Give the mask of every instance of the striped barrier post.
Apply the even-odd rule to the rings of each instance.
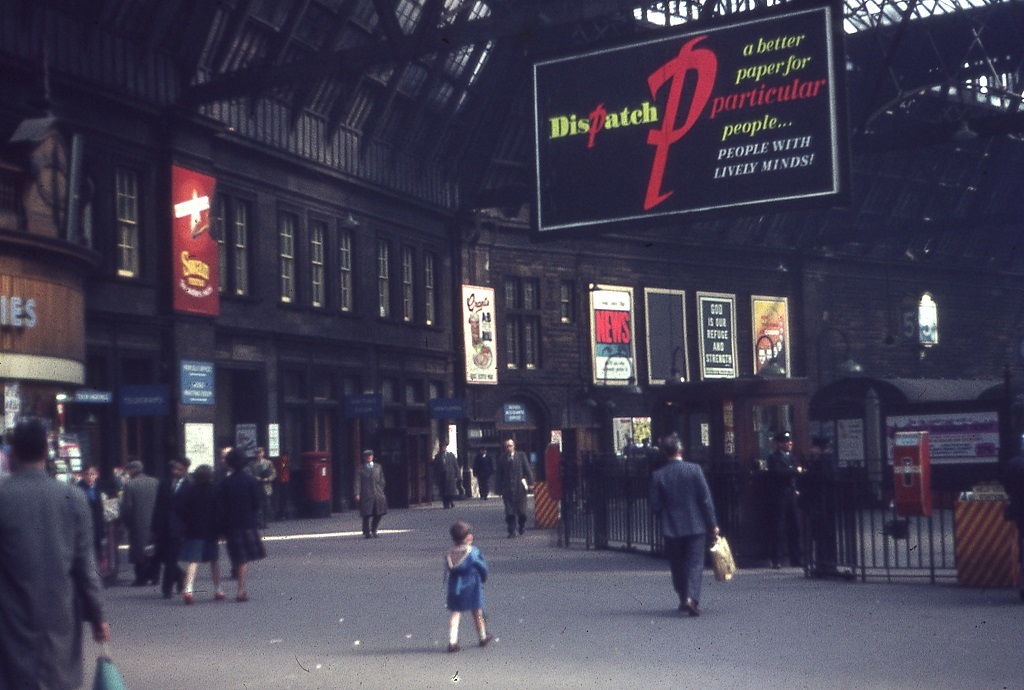
[[[559,506],[550,493],[547,482],[537,481],[534,487],[534,497],[535,517],[536,527],[542,529],[557,527]]]
[[[1019,576],[1019,544],[1015,525],[1004,520],[1005,501],[961,501],[954,504],[954,523],[956,538],[957,579],[960,585],[988,588],[1016,587]]]

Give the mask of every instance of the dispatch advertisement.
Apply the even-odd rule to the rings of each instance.
[[[735,378],[738,376],[735,323],[735,295],[697,292],[697,296],[699,324],[699,337],[702,380]]]
[[[495,294],[492,288],[468,285],[462,285],[462,310],[465,362],[466,382],[470,384],[496,385],[498,381],[497,370],[495,316]]]
[[[841,14],[834,5],[806,4],[726,22],[694,27],[657,39],[538,62],[534,65],[536,200],[534,224],[540,233],[684,214],[786,203],[789,207],[847,202],[845,116]]]

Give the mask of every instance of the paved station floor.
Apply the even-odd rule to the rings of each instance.
[[[347,512],[327,518],[273,523],[266,532],[268,558],[251,566],[248,603],[234,602],[232,581],[226,581],[228,601],[213,601],[208,567],[200,569],[195,606],[161,598],[157,588],[120,585],[105,590],[113,635],[110,650],[130,689],[538,688],[851,688],[991,689],[1024,687],[1020,657],[1024,636],[1024,607],[1015,590],[977,590],[950,585],[871,583],[806,579],[800,570],[740,570],[731,582],[719,583],[706,571],[699,619],[679,614],[665,561],[646,555],[559,548],[553,530],[528,529],[524,537],[506,539],[500,498],[460,501],[449,511],[438,506],[392,511],[383,519],[379,539],[362,539],[357,512]],[[496,642],[480,649],[469,616],[463,619],[459,653],[447,654],[447,615],[444,602],[442,556],[449,543],[447,528],[454,519],[468,519],[492,572],[485,587],[487,622]],[[100,649],[89,640],[87,674]],[[130,581],[129,568],[122,567],[122,582]]]

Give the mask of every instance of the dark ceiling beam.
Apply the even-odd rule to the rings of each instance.
[[[389,42],[396,42],[402,40],[404,33],[398,21],[396,13],[396,4],[395,0],[371,0],[376,12],[385,37]]]
[[[878,43],[878,48],[885,58],[874,76],[874,84],[867,98],[863,101],[867,106],[859,122],[855,123],[852,135],[854,140],[863,135],[868,124],[873,110],[871,105],[877,101],[883,92],[887,77],[895,82],[896,91],[901,91],[901,86],[893,71],[893,64],[900,45],[908,29],[913,12],[917,5],[918,0],[910,0],[902,14],[898,29],[888,45],[884,44],[884,37],[882,32],[875,32]]]
[[[363,147],[367,146],[387,120],[392,110],[396,108],[395,103],[399,95],[399,87],[412,60],[406,60],[393,66],[393,71],[383,95],[377,99],[372,108],[371,114],[368,119],[368,126],[364,128]],[[443,8],[443,0],[429,0],[425,5],[417,25],[413,33],[422,40],[430,33],[434,31]],[[380,6],[385,0],[375,0],[375,5],[380,13]],[[442,58],[440,53],[434,57],[433,63]],[[394,11],[389,14],[394,18]],[[400,30],[395,21],[395,28]],[[408,113],[404,119],[408,120]]]
[[[202,84],[193,85],[182,97],[182,104],[192,106],[213,101],[236,98],[258,90],[322,79],[342,72],[359,73],[376,64],[409,61],[434,52],[449,52],[478,42],[518,36],[526,40],[529,32],[543,24],[543,28],[613,15],[640,5],[634,0],[557,0],[553,2],[523,2],[507,14],[497,14],[470,22],[458,30],[452,29],[431,31],[422,35],[403,36],[396,41],[379,39],[362,46],[332,51],[282,65],[262,65],[223,73]]]
[[[249,10],[252,0],[240,0],[231,12],[228,18],[223,32],[218,41],[218,48],[211,62],[211,69],[220,71],[228,55],[229,51],[235,48],[242,38]]]
[[[333,46],[339,40],[346,25],[353,6],[356,0],[348,0],[340,7],[333,23],[324,40],[324,46]],[[325,82],[308,82],[296,90],[294,97],[292,109],[292,121],[290,125],[294,127],[301,112],[306,108],[316,88]],[[333,129],[328,131],[333,134]]]
[[[855,154],[876,153],[899,150],[906,150],[953,143],[960,140],[966,143],[970,141],[972,133],[977,137],[1024,136],[1024,113],[1018,112],[998,115],[970,117],[957,121],[930,123],[917,122],[903,127],[892,127],[883,132],[873,133],[864,137],[854,144],[853,150]],[[966,126],[969,131],[962,130]]]

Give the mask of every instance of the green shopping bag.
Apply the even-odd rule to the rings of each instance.
[[[93,690],[128,690],[118,669],[110,657],[105,654],[97,657],[97,663],[93,686]]]

